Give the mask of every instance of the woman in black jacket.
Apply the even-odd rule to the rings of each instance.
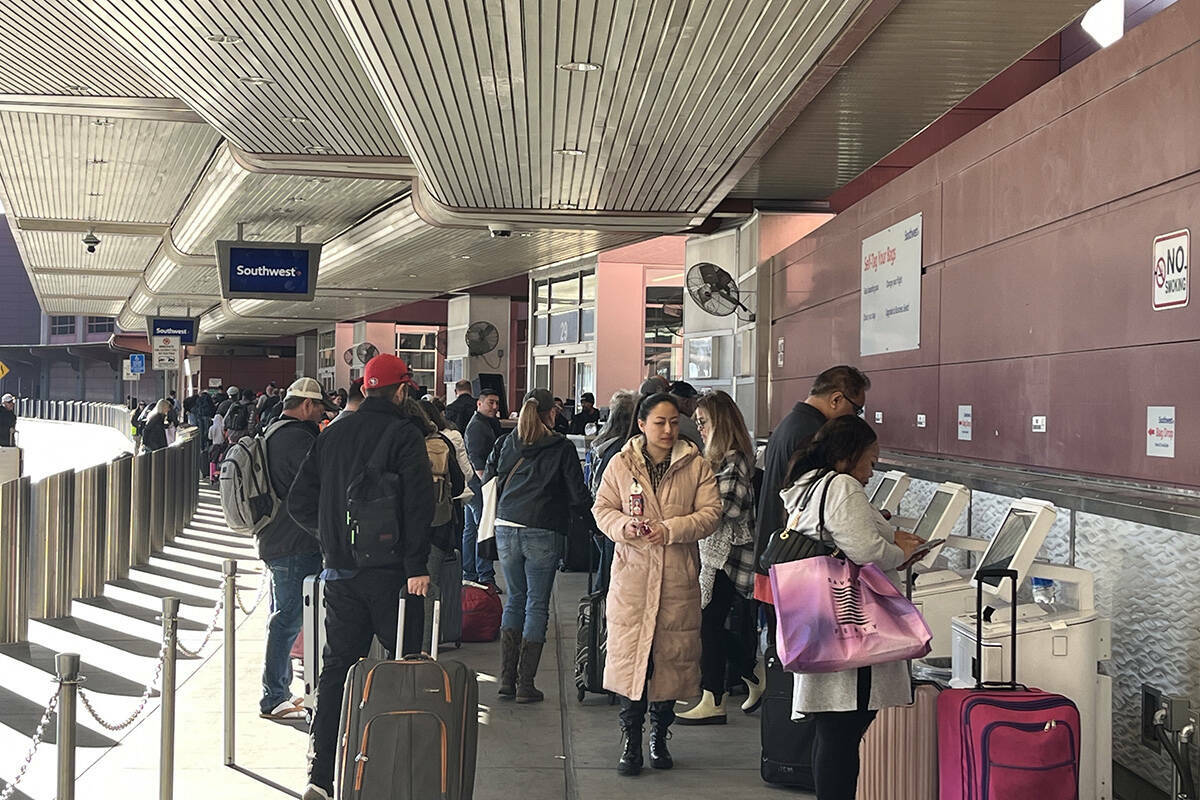
[[[142,448],[148,452],[162,449],[168,446],[166,427],[168,418],[171,408],[169,401],[163,399],[158,401],[153,412],[149,417],[142,431]]]
[[[557,410],[549,390],[534,389],[525,396],[515,432],[506,437],[501,447],[489,459],[484,481],[496,476],[499,482],[495,532],[497,548],[508,591],[501,626],[502,658],[498,695],[523,703],[540,702],[544,695],[533,686],[548,626],[549,602],[561,550],[561,537],[566,534],[571,512],[590,517],[591,497],[585,484],[577,450],[563,435],[552,432]]]

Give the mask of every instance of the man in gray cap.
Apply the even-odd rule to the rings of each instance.
[[[15,397],[10,393],[6,393],[0,400],[0,447],[10,447],[15,446],[15,432],[17,421],[15,410]]]
[[[690,441],[703,451],[703,439],[692,417],[696,409],[699,393],[691,384],[684,381],[676,381],[670,385],[670,394],[676,398],[681,412],[679,419],[679,436]]]

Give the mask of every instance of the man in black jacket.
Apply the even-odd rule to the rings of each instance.
[[[257,535],[258,554],[270,572],[271,582],[272,612],[269,618],[260,703],[260,717],[278,720],[302,719],[305,713],[291,693],[292,671],[290,651],[302,626],[303,580],[320,572],[322,564],[319,543],[292,519],[285,507],[281,507],[273,518]],[[286,501],[291,485],[319,432],[317,424],[330,406],[319,383],[313,378],[303,377],[290,384],[282,404],[282,417],[265,432],[266,457],[272,489],[280,501]]]
[[[456,398],[446,406],[444,417],[455,426],[458,431],[465,432],[467,426],[476,410],[476,400],[472,395],[472,383],[468,380],[459,380],[455,386]]]
[[[575,413],[570,422],[570,433],[574,435],[585,435],[587,424],[594,424],[598,432],[600,421],[600,412],[595,406],[595,396],[590,392],[584,392],[581,397],[581,409]]]
[[[789,464],[796,451],[806,444],[827,421],[845,415],[863,413],[870,382],[866,375],[853,366],[840,365],[828,369],[817,376],[807,398],[795,406],[770,435],[765,453],[764,472],[758,507],[755,564],[771,533],[785,525],[785,510],[779,494],[787,477]]]
[[[476,403],[477,409],[466,428],[464,435],[465,447],[475,474],[469,477],[468,486],[474,493],[474,498],[464,506],[464,526],[462,548],[463,575],[466,580],[495,587],[495,568],[492,560],[477,557],[477,546],[478,526],[482,512],[482,477],[493,448],[502,431],[498,418],[499,410],[499,393],[493,388],[484,387]]]
[[[403,359],[383,353],[370,360],[363,371],[365,399],[357,412],[322,431],[302,465],[288,497],[288,509],[295,521],[319,538],[324,561],[325,647],[318,687],[317,709],[312,728],[313,759],[303,800],[327,800],[332,797],[335,751],[345,677],[351,664],[366,656],[375,635],[391,652],[411,652],[418,647],[423,618],[423,603],[407,604],[404,642],[396,643],[399,598],[406,581],[409,594],[425,597],[429,584],[430,527],[434,511],[433,479],[422,428],[399,408],[413,379]],[[393,551],[396,563],[385,566],[362,568],[357,560],[348,520],[347,489],[374,458],[383,465],[382,472],[398,475],[397,514],[402,534]],[[386,454],[376,454],[376,447],[387,448]]]

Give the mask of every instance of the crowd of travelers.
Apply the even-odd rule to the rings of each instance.
[[[574,410],[544,387],[528,391],[510,420],[502,423],[500,392],[460,381],[449,404],[417,387],[402,358],[377,355],[348,389],[330,394],[314,378],[300,378],[283,390],[270,382],[260,393],[236,387],[195,393],[182,402],[182,418],[202,432],[215,483],[224,454],[243,437],[261,435],[279,510],[256,535],[259,554],[269,570],[272,598],[259,713],[269,719],[294,720],[306,714],[291,690],[290,652],[302,626],[302,581],[315,574],[324,582],[325,631],[305,800],[332,798],[336,742],[346,672],[378,639],[389,652],[418,652],[429,633],[432,599],[442,595],[440,564],[461,546],[462,580],[503,594],[497,696],[523,704],[544,699],[535,682],[548,628],[551,596],[569,531],[581,525],[594,534],[596,591],[606,593],[607,644],[603,685],[619,701],[619,775],[674,766],[667,744],[671,726],[724,724],[731,673],[745,685],[744,712],[759,708],[767,680],[758,636],[730,636],[730,614],[750,615],[774,642],[773,597],[760,557],[771,533],[787,526],[814,535],[822,523],[836,546],[857,564],[875,564],[895,582],[920,540],[893,528],[870,505],[864,490],[879,450],[874,433],[862,416],[870,380],[853,366],[835,366],[817,377],[809,394],[776,426],[763,453],[756,454],[743,414],[730,395],[653,375],[637,389],[614,392],[605,410],[586,392]],[[815,720],[812,768],[819,799],[854,798],[860,741],[880,708],[912,702],[904,661],[842,672],[796,676],[792,709]],[[149,406],[131,405],[143,449],[163,448],[180,418],[173,395]],[[366,481],[395,527],[393,543],[371,549],[352,508]],[[490,538],[480,541],[486,484],[497,486]],[[409,605],[398,629],[401,592],[426,599]],[[436,509],[439,492],[453,499],[449,518]],[[586,459],[582,462],[571,434],[587,436]],[[449,476],[445,490],[435,487],[439,475]]]

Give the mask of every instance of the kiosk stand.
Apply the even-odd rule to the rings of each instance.
[[[892,516],[896,516],[902,498],[909,488],[911,479],[906,473],[898,471],[888,471],[885,475],[871,497],[870,503],[881,511],[885,511]]]

